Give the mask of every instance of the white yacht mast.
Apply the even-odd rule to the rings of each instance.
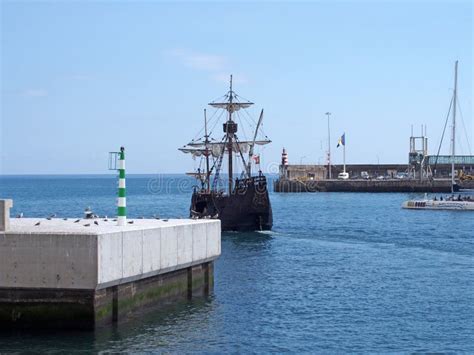
[[[456,124],[456,108],[457,102],[456,104],[457,96],[457,77],[458,65],[458,61],[456,61],[455,64],[454,88],[453,99],[453,103],[452,130],[451,149],[452,147],[451,156],[452,163],[451,166],[451,192],[454,193],[455,177],[455,161],[454,163],[455,155],[455,136],[456,128],[455,130]]]

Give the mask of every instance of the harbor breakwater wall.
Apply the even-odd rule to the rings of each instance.
[[[361,179],[353,180],[308,180],[304,181],[296,180],[280,179],[274,182],[274,192],[404,192],[437,193],[451,193],[451,180],[447,179],[431,180],[395,180],[365,180]]]
[[[460,186],[463,190],[464,189],[474,190],[474,180],[465,180],[460,182]]]
[[[221,228],[219,220],[135,220],[133,224],[118,227],[115,222],[97,219],[98,225],[94,224],[94,220],[56,219],[42,219],[20,218],[10,220],[8,229],[0,232],[0,328],[30,327],[53,328],[93,328],[99,325],[118,321],[125,318],[128,313],[140,307],[163,304],[171,301],[209,294],[213,287],[213,261],[221,254]]]

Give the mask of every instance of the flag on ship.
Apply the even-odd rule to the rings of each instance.
[[[337,146],[338,147],[341,145],[345,146],[345,133],[339,138]]]

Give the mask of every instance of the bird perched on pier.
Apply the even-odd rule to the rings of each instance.
[[[158,220],[161,218],[159,216],[155,214],[154,216],[153,214],[153,218]]]
[[[80,222],[80,219],[78,219],[73,222],[76,223]]]
[[[213,217],[212,215],[212,219],[218,219],[219,215],[217,212]]]
[[[104,218],[103,221],[106,222],[109,220],[106,218]]]
[[[68,220],[68,218],[63,218],[64,221]]]
[[[15,217],[17,218],[23,218],[23,213],[22,212]]]
[[[94,224],[98,226],[99,225],[98,221],[94,221]]]
[[[168,219],[163,219],[164,222],[168,222]]]
[[[40,221],[38,221],[35,225],[35,226],[39,226],[40,225]]]
[[[50,217],[45,218],[48,220],[49,220],[53,219]]]
[[[83,226],[88,227],[90,226],[90,224],[86,224]]]
[[[90,219],[94,218],[94,214],[91,209],[90,206],[88,207],[84,210],[84,218],[86,219]]]
[[[128,224],[133,224],[134,223],[133,219],[132,221],[128,221]]]

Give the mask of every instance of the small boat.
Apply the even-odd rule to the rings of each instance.
[[[458,60],[455,63],[454,88],[452,102],[453,111],[452,112],[451,158],[451,195],[446,198],[434,199],[429,199],[425,193],[425,198],[420,200],[410,200],[406,201],[402,204],[402,208],[406,209],[431,210],[445,210],[474,211],[474,199],[470,196],[462,196],[460,193],[456,198],[454,193],[459,190],[459,187],[455,181],[455,168],[454,164],[455,160],[455,148],[456,126],[456,111],[457,89],[457,78]]]
[[[450,196],[446,199],[441,198],[439,199],[428,199],[426,195],[425,198],[421,200],[410,200],[403,203],[402,207],[406,209],[435,210],[447,210],[470,211],[474,211],[474,198],[466,197],[460,195],[457,197]]]

